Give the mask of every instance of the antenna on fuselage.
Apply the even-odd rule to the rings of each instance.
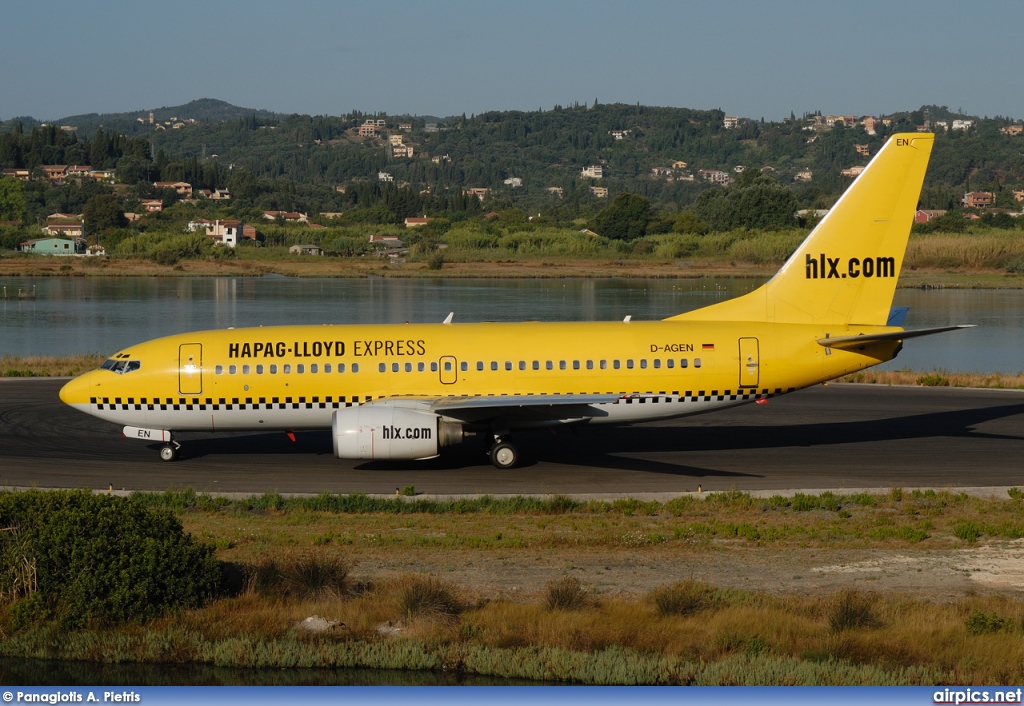
[[[447,317],[443,320],[442,324],[451,324],[454,316],[454,312],[450,312]]]
[[[631,321],[631,315],[626,315],[622,321],[627,323]]]

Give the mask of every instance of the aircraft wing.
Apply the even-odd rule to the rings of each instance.
[[[900,340],[930,335],[953,330],[971,328],[975,325],[955,325],[949,326],[915,330],[865,334],[854,336],[831,337],[818,339],[819,346],[844,349],[853,349],[876,342]]]
[[[423,409],[448,417],[469,422],[475,422],[498,417],[536,419],[581,419],[606,416],[605,412],[596,409],[591,405],[610,404],[630,396],[618,394],[567,394],[563,395],[528,395],[454,396],[435,398],[407,398],[395,397],[382,399],[369,404],[385,404]]]

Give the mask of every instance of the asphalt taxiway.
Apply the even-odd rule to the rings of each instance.
[[[625,427],[593,427],[557,433],[537,432],[518,436],[527,464],[511,471],[499,471],[486,462],[482,441],[470,441],[429,462],[371,462],[334,459],[329,431],[299,432],[294,443],[282,433],[181,434],[182,452],[177,462],[160,462],[156,446],[121,437],[120,428],[68,408],[58,400],[61,379],[0,379],[0,486],[152,490],[187,487],[202,491],[234,493],[394,492],[395,488],[413,485],[417,492],[436,494],[628,494],[696,491],[739,490],[1012,486],[1024,484],[1024,391],[838,385],[820,386],[752,405],[690,418]]]

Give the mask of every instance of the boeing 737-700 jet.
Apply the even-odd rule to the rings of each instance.
[[[887,143],[770,281],[747,295],[656,322],[467,323],[379,325],[304,325],[206,331],[169,336],[129,347],[62,387],[60,398],[74,408],[122,426],[125,437],[163,442],[159,456],[169,462],[178,457],[177,431],[207,431],[332,429],[335,456],[350,459],[427,459],[471,432],[488,434],[492,464],[512,469],[521,459],[511,435],[517,430],[564,425],[631,423],[705,413],[798,390],[893,359],[906,339],[959,327],[906,331],[890,309],[934,138],[932,134],[896,134]]]

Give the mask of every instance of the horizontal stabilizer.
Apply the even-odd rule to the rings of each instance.
[[[825,347],[843,349],[853,349],[876,342],[902,340],[935,334],[960,329],[973,328],[975,325],[955,325],[949,326],[915,330],[890,332],[852,336],[832,337],[818,339],[818,343]]]

